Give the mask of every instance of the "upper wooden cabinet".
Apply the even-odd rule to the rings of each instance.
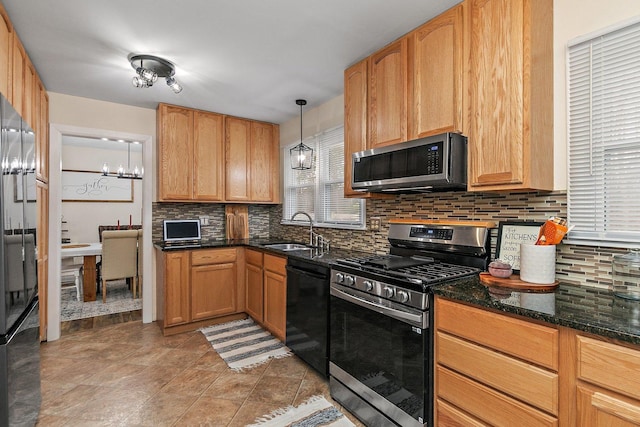
[[[472,191],[514,190],[553,190],[553,0],[467,0],[469,19],[469,83],[470,121],[467,129],[469,158],[468,189]]]
[[[228,116],[225,121],[226,143],[226,185],[225,200],[236,202],[254,202],[277,203],[279,199],[279,129],[276,125]]]
[[[206,112],[170,105],[160,104],[158,108],[157,120],[159,145],[158,166],[159,201],[223,201],[223,170],[224,164],[223,115]]]
[[[36,105],[36,144],[36,178],[41,181],[48,182],[49,176],[49,99],[45,88],[40,79],[37,79],[34,97]]]
[[[362,197],[363,193],[355,191],[351,188],[352,168],[352,154],[367,149],[367,113],[368,59],[355,64],[347,69],[344,74],[344,150],[345,154],[344,173],[344,193],[345,197],[353,196]]]
[[[7,99],[11,99],[10,91],[12,88],[11,78],[12,70],[12,57],[13,35],[13,30],[12,25],[4,8],[0,7],[0,91]]]
[[[26,57],[26,53],[17,35],[13,31],[12,52],[12,61],[11,94],[9,100],[15,110],[23,116],[24,100],[24,73]]]
[[[278,185],[279,181],[279,134],[277,125],[230,117],[220,114],[160,103],[157,113],[159,201],[225,202],[230,201],[277,203],[279,199]]]
[[[409,74],[409,90],[408,139],[411,140],[444,132],[463,132],[463,120],[466,112],[463,100],[464,71],[463,58],[463,6],[462,4],[447,11],[410,33],[408,62]]]
[[[408,41],[405,37],[392,43],[369,57],[369,61],[368,126],[369,149],[401,142],[407,141],[407,100],[408,96],[407,87],[407,59]]]

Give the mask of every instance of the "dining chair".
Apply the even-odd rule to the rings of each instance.
[[[127,230],[107,231],[105,230],[102,235],[102,263],[101,274],[103,303],[106,303],[107,282],[120,279],[131,279],[132,296],[135,297],[137,289],[137,263],[138,259],[137,250],[138,230]]]
[[[76,289],[76,300],[80,302],[83,295],[83,284],[82,280],[83,274],[83,263],[75,263],[73,258],[63,258],[61,266],[61,289],[73,287]]]

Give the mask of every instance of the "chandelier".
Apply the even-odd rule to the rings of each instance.
[[[300,106],[300,143],[294,147],[290,149],[290,154],[291,168],[295,170],[306,170],[311,169],[313,158],[313,149],[309,147],[302,142],[303,133],[302,128],[302,112],[303,106],[307,104],[307,101],[303,99],[296,100],[296,104]]]
[[[131,148],[131,144],[138,144],[140,143],[135,141],[133,142],[121,140],[118,140],[118,142],[122,142],[127,144],[127,150],[128,154],[127,159],[127,166],[126,170],[122,164],[118,168],[116,174],[117,178],[128,179],[142,179],[144,171],[136,165],[132,170],[130,164]],[[105,162],[102,167],[102,176],[110,176],[109,164]]]
[[[181,92],[183,88],[176,80],[174,76],[175,72],[175,68],[173,64],[165,59],[150,55],[130,55],[129,60],[132,67],[136,72],[136,76],[131,80],[134,87],[143,88],[149,88],[156,82],[159,77],[165,78],[167,85],[177,94]]]

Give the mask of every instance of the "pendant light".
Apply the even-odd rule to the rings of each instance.
[[[303,134],[302,129],[302,112],[303,106],[307,104],[307,101],[303,99],[296,100],[296,104],[300,106],[300,143],[294,147],[290,149],[290,154],[291,168],[295,170],[306,170],[311,169],[313,158],[313,149],[302,143]]]
[[[133,143],[137,144],[139,142],[133,142],[118,140],[118,142],[123,142],[127,143],[127,150],[128,154],[127,159],[127,169],[125,170],[124,166],[121,164],[118,169],[116,174],[117,178],[128,179],[143,179],[143,169],[139,169],[137,165],[131,170],[130,162],[131,152],[131,144]],[[106,176],[110,175],[109,167],[108,163],[104,162],[102,169],[102,175]]]

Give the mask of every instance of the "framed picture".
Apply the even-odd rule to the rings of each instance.
[[[495,258],[510,263],[515,273],[518,274],[520,265],[520,243],[535,243],[538,237],[539,231],[543,222],[535,221],[500,221],[499,226]]]
[[[101,172],[93,171],[71,170],[62,170],[62,202],[133,202],[133,182],[129,179],[121,179],[114,175],[104,176]]]

